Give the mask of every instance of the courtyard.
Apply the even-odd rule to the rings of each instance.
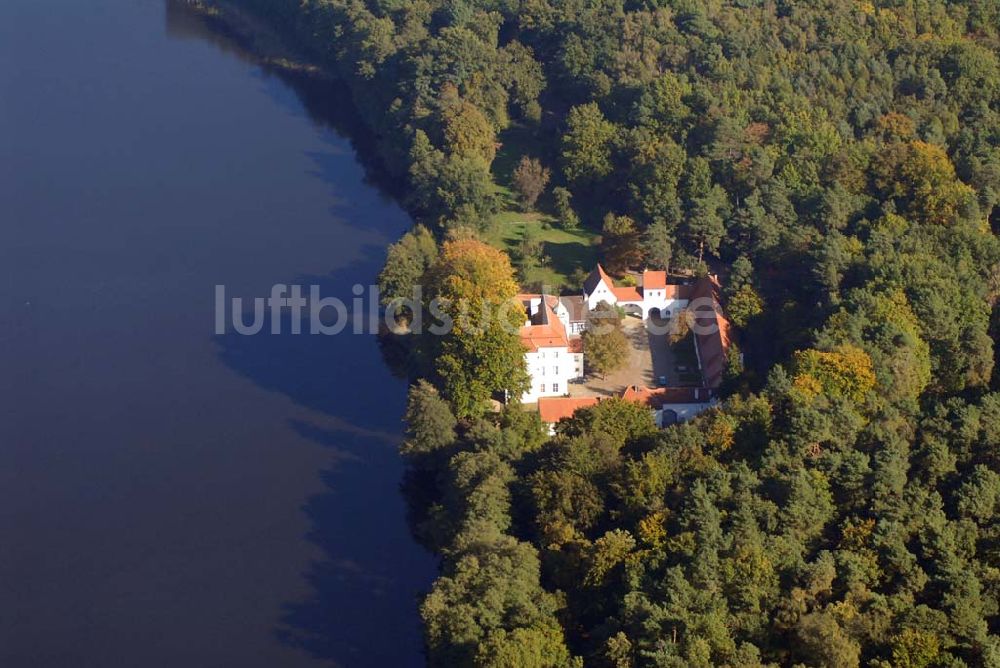
[[[618,370],[603,378],[596,374],[588,374],[582,381],[570,384],[570,396],[609,396],[620,395],[623,390],[632,385],[654,388],[660,385],[659,379],[664,378],[668,387],[701,386],[701,378],[698,372],[693,340],[690,335],[671,347],[666,330],[667,321],[652,316],[649,322],[652,326],[648,329],[640,318],[628,315],[621,323],[630,345],[628,362]]]

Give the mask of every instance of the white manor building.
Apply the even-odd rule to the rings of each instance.
[[[526,365],[530,380],[529,390],[521,397],[522,403],[533,403],[542,397],[558,397],[568,395],[570,381],[580,379],[584,376],[582,342],[579,335],[581,326],[572,337],[569,333],[577,322],[571,320],[572,302],[568,306],[559,297],[527,294],[517,296],[526,309],[527,321],[519,332],[521,341],[526,350],[525,355]]]
[[[555,423],[582,407],[596,404],[600,398],[587,396],[570,397],[570,384],[584,378],[584,352],[580,335],[586,327],[588,313],[602,302],[618,307],[645,320],[654,315],[667,320],[694,302],[696,320],[704,332],[695,334],[695,351],[703,381],[701,387],[649,388],[631,385],[620,395],[623,399],[649,405],[659,426],[664,426],[688,419],[716,403],[716,393],[724,374],[730,342],[730,327],[719,304],[719,282],[713,277],[703,278],[692,284],[668,284],[665,271],[643,271],[639,287],[618,287],[598,264],[585,281],[582,296],[556,296],[536,294],[523,294],[516,297],[525,310],[526,320],[519,332],[531,385],[521,398],[522,403],[537,403],[543,421],[553,428]]]

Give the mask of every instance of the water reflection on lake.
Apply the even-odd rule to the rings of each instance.
[[[406,387],[383,366],[375,340],[367,336],[213,336],[213,287],[223,283],[232,296],[266,296],[274,283],[319,284],[327,295],[349,296],[352,284],[371,282],[389,244],[409,223],[354,154],[365,142],[343,138],[354,126],[342,89],[307,77],[284,78],[257,65],[232,41],[173,4],[150,0],[97,0],[93,2],[6,0],[0,7],[0,296],[0,571],[5,606],[0,606],[0,663],[5,666],[401,666],[422,664],[415,596],[433,576],[433,561],[410,540],[398,488],[402,466],[395,452]]]

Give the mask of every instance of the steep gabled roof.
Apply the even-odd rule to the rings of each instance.
[[[715,388],[721,385],[727,364],[728,353],[731,343],[731,327],[729,322],[723,314],[717,302],[711,310],[697,310],[696,321],[699,330],[707,330],[707,333],[701,333],[697,334],[698,351],[702,362],[702,371],[705,383],[708,387]]]
[[[609,277],[598,262],[595,268],[588,276],[584,282],[583,288],[586,295],[590,295],[595,291],[599,284],[603,282],[610,291],[614,288],[614,283],[610,276]]]
[[[546,298],[537,312],[532,318],[530,324],[520,328],[519,335],[522,343],[528,350],[533,352],[545,347],[568,347],[569,343],[565,328],[562,322],[554,312],[550,300]]]
[[[709,298],[719,303],[720,297],[721,286],[717,278],[713,275],[709,275],[698,280],[693,287],[691,296],[691,300],[703,298]]]

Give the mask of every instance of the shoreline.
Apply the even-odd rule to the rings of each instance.
[[[294,31],[288,26],[275,26],[234,0],[170,0],[202,22],[205,28],[230,42],[239,52],[242,59],[262,69],[265,73],[279,77],[294,88],[306,105],[308,113],[349,140],[369,179],[407,214],[411,229],[416,221],[405,205],[406,195],[405,186],[393,172],[379,147],[380,138],[360,114],[351,86],[332,64],[321,64],[304,49],[294,46]],[[330,109],[315,102],[328,94],[316,92],[325,87],[342,89],[338,97],[339,111],[329,115]]]
[[[291,46],[279,32],[249,11],[242,8],[230,0],[178,0],[204,20],[214,29],[234,40],[260,66],[296,75],[306,75],[339,82],[338,76],[313,62],[305,54]]]

